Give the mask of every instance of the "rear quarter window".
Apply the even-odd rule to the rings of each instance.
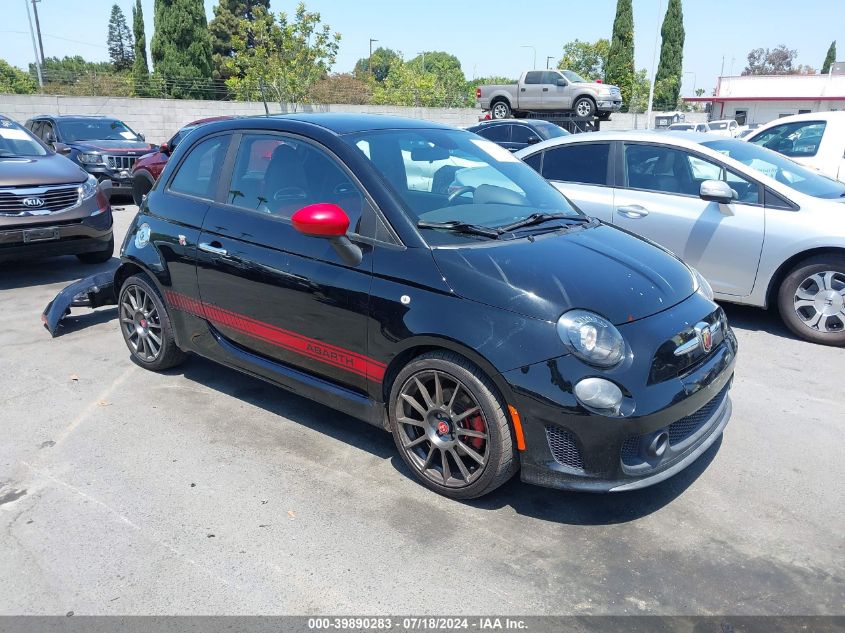
[[[210,200],[214,199],[229,141],[229,135],[211,137],[200,142],[189,149],[186,157],[182,160],[170,182],[169,190],[182,194]]]

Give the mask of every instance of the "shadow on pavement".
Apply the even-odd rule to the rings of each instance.
[[[761,308],[727,303],[720,303],[726,314],[730,325],[738,329],[753,331],[762,331],[777,336],[794,340],[800,340],[785,326],[776,309],[765,310]]]
[[[120,259],[115,257],[102,264],[85,264],[81,262],[74,256],[63,256],[50,258],[12,261],[4,263],[0,272],[0,290],[7,290],[66,282],[70,283],[97,273],[116,269],[120,263]]]

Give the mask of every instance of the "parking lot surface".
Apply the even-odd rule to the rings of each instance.
[[[40,311],[64,285],[109,266],[86,266],[68,258],[0,265],[0,570],[0,614],[396,614],[842,614],[845,561],[842,437],[845,432],[845,351],[796,341],[774,315],[753,309],[725,306],[741,346],[733,393],[734,413],[723,438],[692,467],[662,484],[640,491],[599,496],[542,489],[515,480],[481,500],[463,503],[443,499],[414,482],[386,432],[197,357],[162,375],[134,366],[121,337],[114,308],[74,311],[55,340],[39,324]],[[136,208],[129,206],[114,211],[118,244]]]

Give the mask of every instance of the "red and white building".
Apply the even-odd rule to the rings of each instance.
[[[753,75],[749,76],[719,77],[714,96],[690,97],[684,98],[686,102],[710,103],[710,120],[735,119],[740,124],[762,124],[781,117],[796,114],[835,110],[845,110],[845,74],[829,74],[825,75],[787,75],[769,76]]]

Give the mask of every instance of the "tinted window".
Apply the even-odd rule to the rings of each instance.
[[[518,143],[523,143],[527,144],[530,138],[535,137],[533,138],[540,139],[539,134],[530,127],[523,125],[513,125],[511,133],[511,142]]]
[[[341,206],[350,218],[350,224],[354,229],[362,213],[364,198],[347,173],[326,153],[310,144],[301,141],[275,135],[248,134],[243,136],[237,154],[227,198],[228,203],[241,208],[278,217],[288,218],[296,211],[311,204],[330,203]]]
[[[479,135],[495,142],[508,142],[510,139],[510,128],[513,126],[507,125],[492,125],[483,127],[476,132]]]
[[[571,133],[559,126],[552,123],[542,122],[535,122],[534,128],[539,134],[537,135],[544,139],[549,139],[568,135]]]
[[[606,143],[585,143],[565,146],[552,149],[546,151],[543,163],[543,176],[548,179],[571,182],[602,185],[607,184],[607,179],[610,145]]]
[[[170,182],[170,190],[189,195],[209,199],[213,199],[228,145],[229,136],[217,136],[203,140],[192,148],[179,166],[175,175]]]
[[[547,71],[543,73],[543,83],[550,84],[556,84],[557,80],[561,78],[560,74],[556,72],[551,71]]]
[[[544,73],[541,71],[531,71],[526,74],[524,82],[526,84],[538,84],[543,83],[543,77]]]
[[[796,122],[778,125],[767,130],[750,139],[751,143],[765,147],[791,157],[808,157],[817,155],[820,142],[826,126],[825,121],[809,121],[807,122]]]
[[[23,156],[43,156],[48,153],[46,149],[34,139],[30,132],[23,127],[12,121],[4,118],[0,118],[0,157]]]
[[[40,132],[40,137],[45,143],[49,143],[51,135],[55,135],[53,124],[49,121],[43,121]]]
[[[543,152],[538,152],[523,159],[523,161],[533,169],[539,173],[541,169],[541,165]]]

